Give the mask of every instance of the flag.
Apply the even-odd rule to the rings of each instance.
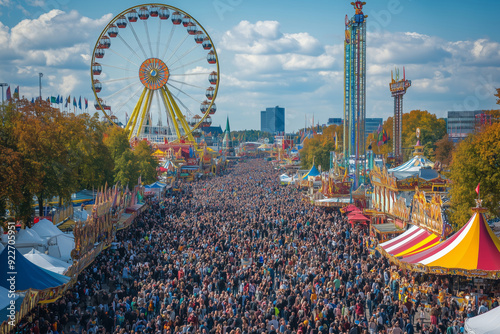
[[[69,101],[69,96],[66,100],[65,98],[65,109],[68,105]]]
[[[88,101],[85,97],[84,99],[85,103],[85,109],[88,109]]]
[[[19,99],[19,86],[17,86],[14,91],[13,97],[16,99]]]
[[[386,132],[384,129],[382,138],[383,140],[383,144],[386,144],[388,141],[389,140],[387,132]]]
[[[46,101],[50,103],[51,102],[51,98],[49,97],[47,97]]]
[[[335,151],[336,150],[338,150],[338,139],[337,132],[334,133]]]
[[[74,97],[73,100],[73,106],[76,107],[77,106],[76,97]]]
[[[78,105],[80,110],[82,109],[82,103],[81,96],[80,96]]]
[[[479,197],[480,187],[480,182],[479,182],[475,190]]]
[[[31,103],[34,104],[35,102],[34,98],[32,98]]]
[[[57,97],[57,104],[60,104],[62,101],[62,96],[61,98],[59,94]]]
[[[10,87],[9,85],[6,91],[6,99],[9,100],[11,99],[11,92]]]
[[[57,98],[53,96],[51,96],[50,101],[50,102],[55,104],[56,102],[57,104]]]

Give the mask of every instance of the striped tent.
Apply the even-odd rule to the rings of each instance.
[[[412,226],[407,231],[395,238],[381,244],[379,248],[384,252],[391,256],[398,257],[409,256],[409,255],[418,253],[437,245],[440,243],[440,238],[434,234],[416,226]]]
[[[482,274],[483,277],[489,277],[491,278],[500,276],[500,240],[495,235],[487,223],[483,214],[486,209],[479,207],[473,209],[473,214],[467,224],[451,237],[437,245],[428,249],[415,254],[404,257],[401,261],[413,266],[424,266],[428,268],[426,271],[465,275],[473,275]]]

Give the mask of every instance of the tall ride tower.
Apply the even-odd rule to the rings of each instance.
[[[396,69],[395,72],[396,77],[394,80],[394,74],[391,70],[391,82],[389,85],[392,97],[394,97],[394,109],[393,132],[393,152],[395,163],[396,165],[401,164],[403,159],[402,150],[402,125],[403,103],[403,97],[407,90],[411,85],[411,81],[405,79],[405,69],[403,66],[403,79],[399,81],[399,69]]]
[[[365,167],[361,160],[365,158],[365,126],[366,104],[366,18],[367,16],[363,14],[362,9],[366,2],[357,1],[350,3],[354,6],[355,14],[350,20],[347,14],[345,18],[344,67],[344,116],[343,151],[347,169],[349,165],[349,158],[354,156],[355,162],[355,177],[354,184],[356,188],[359,183],[360,163],[364,171]]]

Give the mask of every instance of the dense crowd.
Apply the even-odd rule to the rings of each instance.
[[[79,276],[75,287],[55,303],[36,308],[32,321],[23,321],[17,332],[48,333],[135,333],[270,334],[409,333],[458,333],[463,330],[463,319],[479,312],[472,303],[471,309],[460,311],[456,302],[437,303],[437,292],[447,282],[438,278],[433,282],[434,292],[427,296],[399,297],[399,281],[391,277],[391,268],[386,259],[371,254],[367,245],[370,241],[365,231],[352,228],[339,211],[326,212],[303,201],[301,193],[292,186],[279,186],[278,172],[261,159],[235,165],[226,175],[183,185],[181,192],[151,203],[132,227],[117,234],[117,244],[104,252]],[[423,310],[423,299],[432,304],[430,313]],[[424,277],[415,275],[413,284],[419,284]]]

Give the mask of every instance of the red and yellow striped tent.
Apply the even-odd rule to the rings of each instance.
[[[487,278],[496,278],[500,277],[500,241],[489,227],[483,214],[486,210],[480,207],[472,208],[473,214],[469,221],[456,233],[451,237],[435,246],[422,251],[404,256],[400,261],[412,267],[415,267],[424,271],[445,274],[455,274],[469,276],[479,276]]]

